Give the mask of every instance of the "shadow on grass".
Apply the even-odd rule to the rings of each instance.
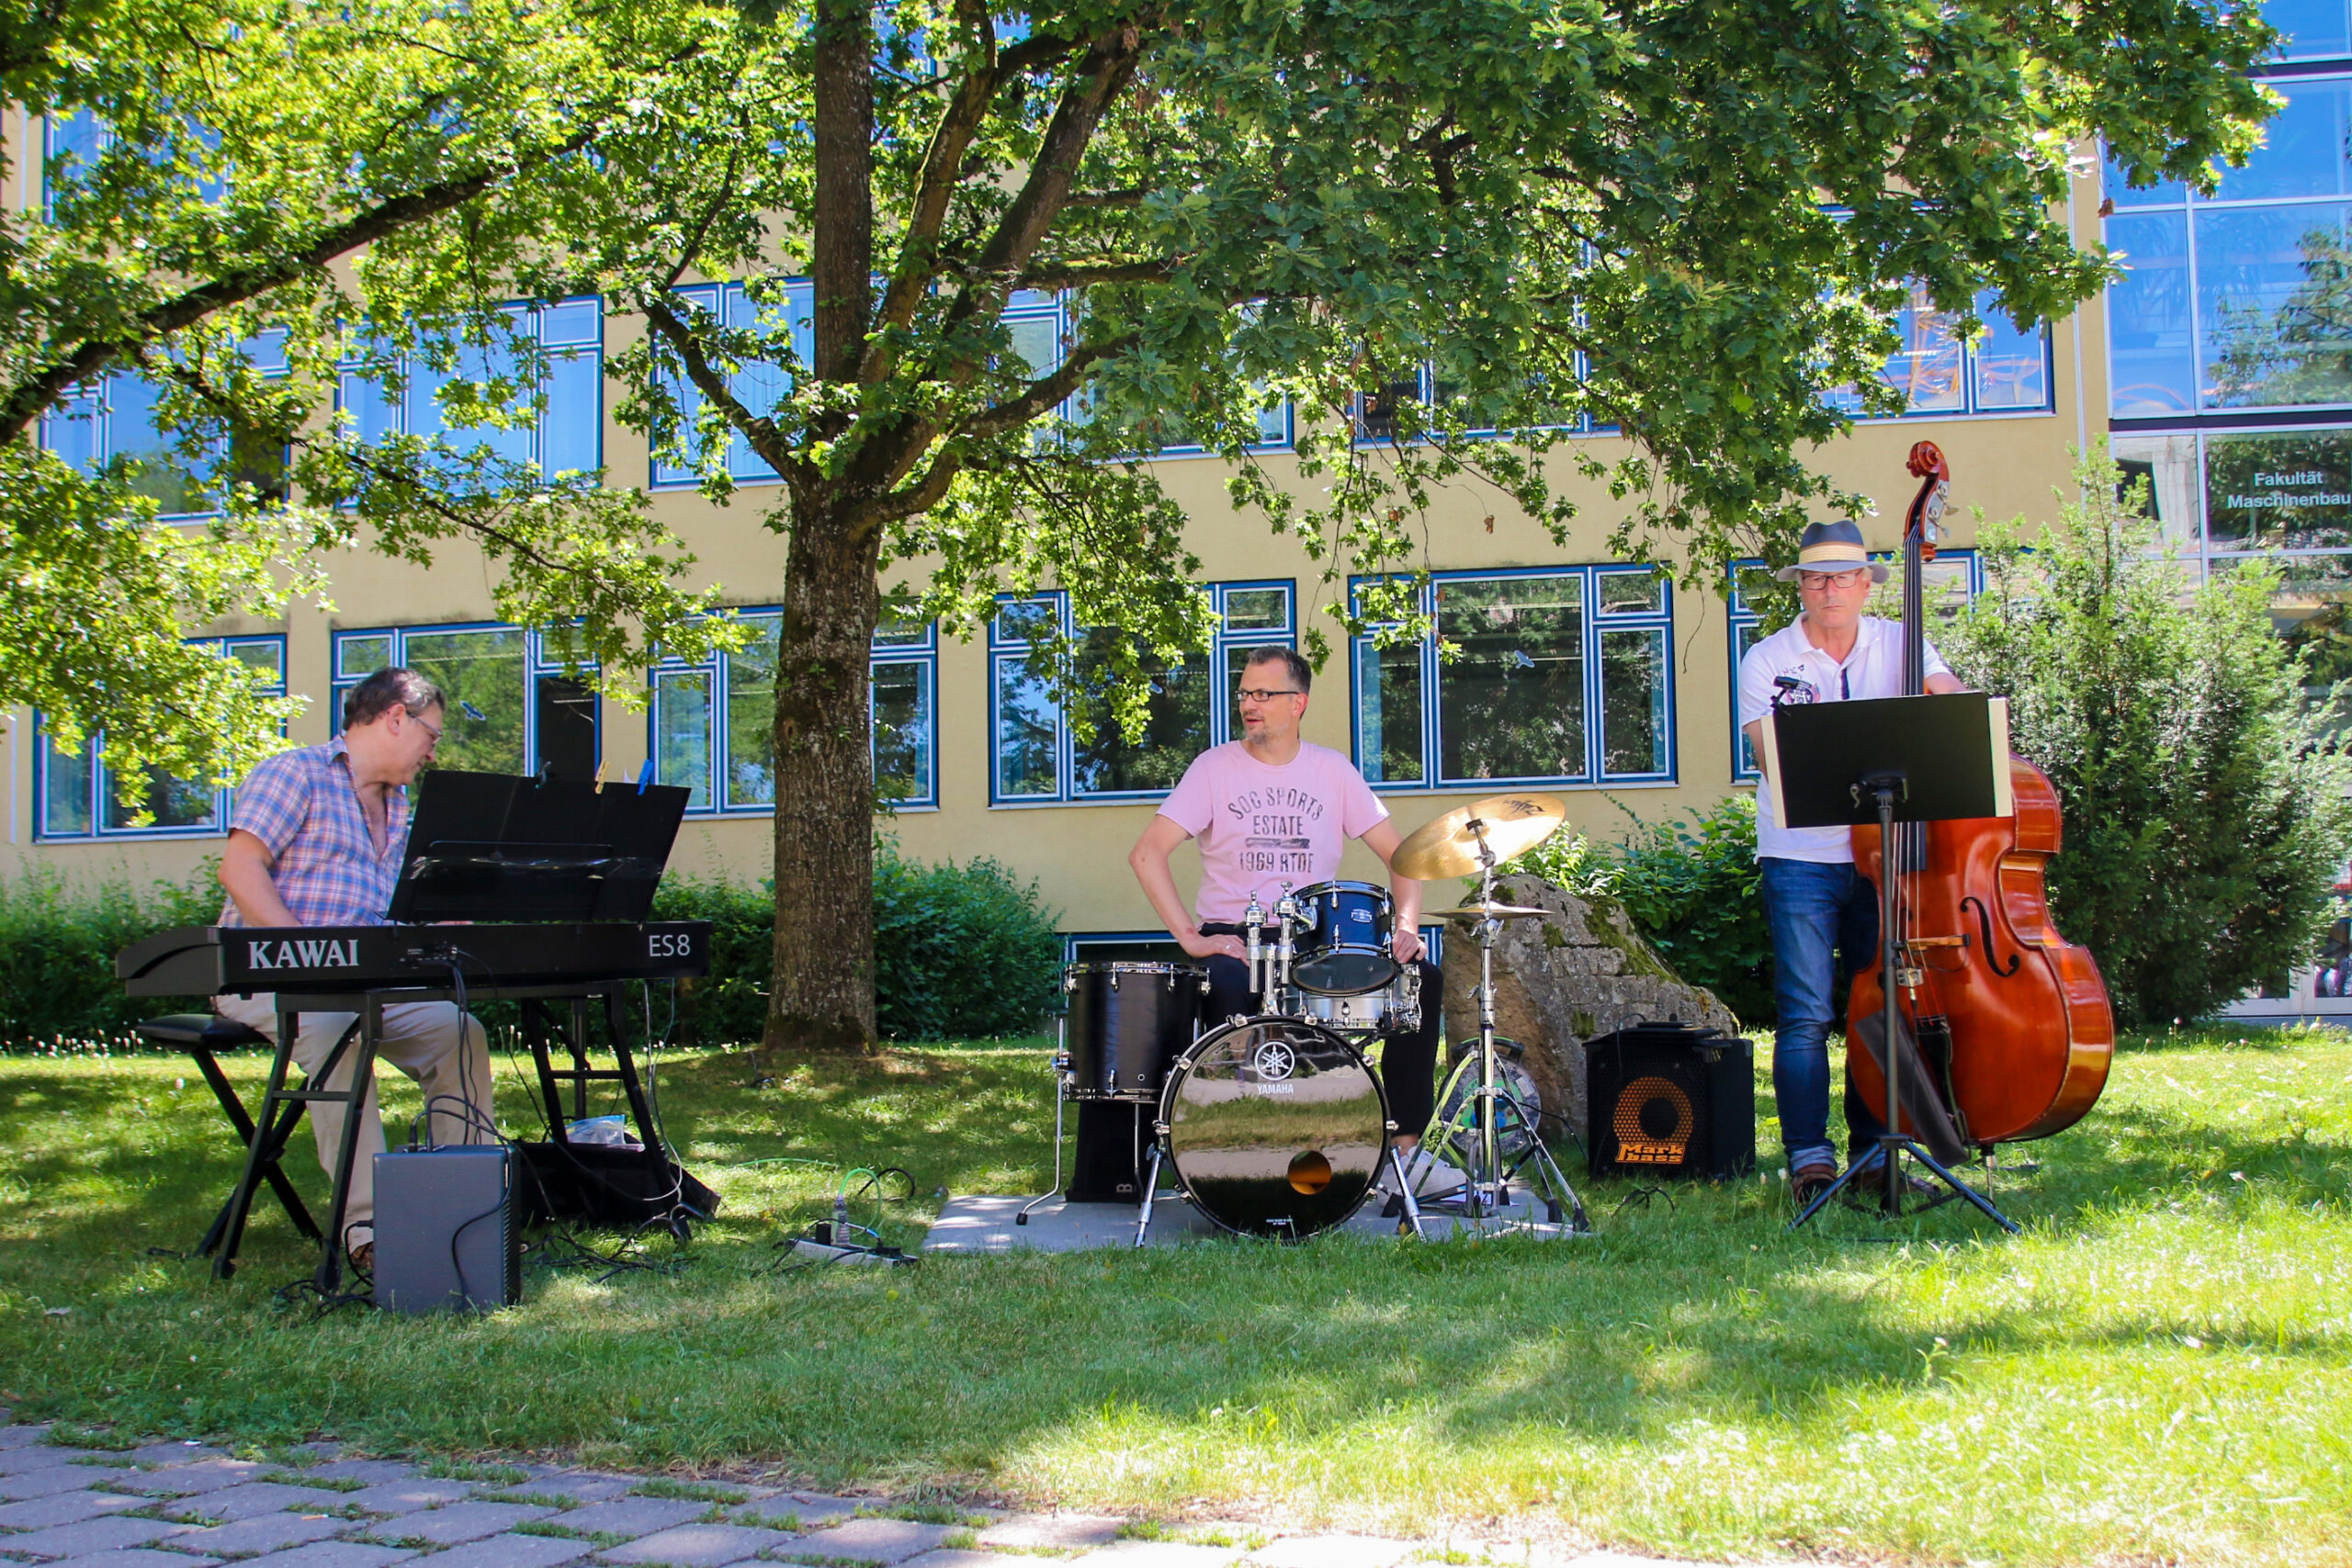
[[[199,1080],[175,1090],[170,1064],[0,1066],[0,1137],[12,1174],[0,1190],[0,1356],[27,1411],[170,1432],[288,1441],[324,1430],[383,1450],[581,1450],[611,1462],[777,1461],[820,1482],[1061,1473],[1071,1493],[1096,1495],[1109,1482],[1055,1457],[1079,1440],[1174,1467],[1179,1494],[1231,1486],[1217,1454],[1262,1453],[1279,1470],[1335,1450],[1377,1477],[1404,1415],[1446,1460],[1533,1477],[1563,1444],[1589,1456],[1667,1452],[1690,1423],[1731,1423],[1770,1444],[1814,1441],[1884,1401],[1942,1399],[1947,1359],[2096,1367],[2164,1339],[2212,1332],[2210,1308],[2188,1295],[2086,1317],[2082,1305],[2120,1230],[2159,1209],[2219,1235],[2282,1208],[2335,1213],[2345,1187],[2346,1139],[2310,1122],[2229,1127],[2211,1104],[2235,1069],[2215,1057],[2178,1103],[2152,1102],[2127,1081],[2082,1125],[2031,1150],[2041,1168],[1996,1194],[2032,1232],[2017,1248],[1956,1204],[1893,1225],[1843,1210],[1792,1236],[1781,1182],[1683,1187],[1635,1207],[1636,1183],[1579,1181],[1602,1229],[1592,1241],[1420,1246],[1331,1236],[1296,1247],[1221,1240],[1151,1251],[926,1260],[919,1269],[775,1272],[774,1240],[820,1213],[854,1168],[903,1167],[917,1198],[885,1231],[912,1242],[941,1191],[1036,1190],[1050,1168],[1050,1076],[1037,1045],[790,1062],[753,1091],[746,1054],[673,1055],[659,1074],[673,1142],[728,1201],[675,1277],[536,1277],[523,1307],[486,1318],[426,1321],[274,1312],[268,1292],[307,1261],[283,1218],[261,1210],[241,1278],[226,1291],[143,1248],[191,1245],[235,1174],[236,1150]],[[2340,1334],[2282,1325],[2260,1348],[2297,1369],[2341,1359]],[[2052,1394],[2039,1371],[2022,1387],[1979,1393],[1996,1421],[2035,1419]],[[2052,1288],[1999,1305],[1998,1277],[2030,1249]],[[305,1138],[287,1163],[308,1195],[322,1186]],[[396,1118],[414,1093],[390,1086]]]

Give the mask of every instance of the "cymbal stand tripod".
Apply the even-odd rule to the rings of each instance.
[[[1540,1125],[1498,1079],[1496,1069],[1496,1019],[1493,953],[1501,930],[1501,920],[1490,914],[1474,926],[1480,951],[1478,1058],[1480,1077],[1475,1092],[1475,1132],[1470,1179],[1463,1190],[1463,1218],[1476,1223],[1502,1212],[1509,1202],[1509,1173],[1504,1168],[1498,1134],[1501,1107],[1507,1104],[1531,1131],[1531,1158],[1537,1169],[1536,1188],[1544,1194],[1551,1224],[1566,1224],[1569,1235],[1590,1235],[1591,1228],[1581,1201],[1542,1140]],[[1497,860],[1485,837],[1485,825],[1475,817],[1465,825],[1477,841],[1480,868],[1479,905],[1493,907]]]

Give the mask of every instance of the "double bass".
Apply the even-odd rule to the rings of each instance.
[[[2061,815],[2056,789],[2038,766],[2012,753],[2009,762],[2015,815],[2007,818],[1897,824],[1893,858],[1898,965],[1897,1014],[1918,1048],[1905,1055],[1903,1077],[1912,1088],[1921,1066],[1941,1106],[1905,1098],[1903,1130],[1932,1149],[1991,1145],[2051,1135],[2075,1123],[2095,1105],[2107,1078],[2115,1045],[2112,1012],[2099,971],[2088,950],[2065,941],[2052,920],[2044,869],[2061,847]],[[1925,692],[1924,565],[1934,556],[1933,534],[1950,490],[1950,468],[1937,446],[1924,440],[1913,446],[1906,468],[1921,484],[1907,511],[1904,536],[1904,694]],[[1883,995],[1878,964],[1857,973],[1849,1000],[1849,1040],[1867,1019],[1869,1047],[1849,1050],[1849,1068],[1856,1091],[1874,1107],[1885,1104],[1885,1078],[1873,1052]],[[1877,825],[1851,829],[1856,866],[1876,885],[1887,872]],[[1914,1125],[1939,1109],[1950,1113],[1950,1128]]]

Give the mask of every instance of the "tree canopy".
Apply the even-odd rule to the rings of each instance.
[[[2068,229],[2070,172],[2096,131],[2132,176],[2211,184],[2211,161],[2244,155],[2269,99],[2242,74],[2275,40],[2253,10],[2196,1],[1424,0],[1075,0],[1000,16],[979,0],[321,6],[53,3],[6,44],[10,92],[39,108],[94,107],[122,138],[84,196],[17,220],[11,281],[30,311],[8,354],[19,434],[77,381],[127,355],[266,439],[293,444],[298,494],[355,503],[302,513],[238,491],[207,550],[166,546],[98,573],[171,592],[53,607],[152,650],[163,603],[198,615],[258,599],[276,570],[354,528],[400,554],[469,533],[503,554],[509,613],[545,620],[568,600],[599,653],[643,649],[611,626],[637,615],[641,636],[697,637],[635,493],[423,452],[413,439],[304,436],[354,337],[455,375],[508,302],[595,295],[642,331],[609,361],[628,419],[726,497],[738,443],[781,479],[762,518],[783,539],[784,604],[776,656],[778,948],[769,1040],[851,1044],[873,1037],[866,658],[887,571],[907,562],[906,609],[969,631],[1004,592],[1058,585],[1121,674],[1205,640],[1209,616],[1177,507],[1144,460],[1174,447],[1224,457],[1235,500],[1324,561],[1340,619],[1418,628],[1409,592],[1438,491],[1454,486],[1535,516],[1564,543],[1596,494],[1612,553],[1709,570],[1737,554],[1785,557],[1807,512],[1858,509],[1811,462],[1848,422],[1824,391],[1851,384],[1881,412],[1888,317],[1918,288],[1970,326],[1987,290],[2021,323],[2066,313],[2109,276]],[[24,448],[0,481],[91,520],[81,552],[114,547],[106,517],[151,514],[130,494]],[[130,682],[51,661],[4,694],[39,700]],[[276,323],[293,333],[288,379],[270,382],[232,349]],[[493,377],[455,407],[496,421],[526,391]],[[1279,399],[1295,414],[1284,454],[1266,453],[1260,414]],[[345,281],[327,265],[357,225],[368,249]],[[1018,333],[1007,307],[1043,302],[1057,330]],[[1143,694],[1128,680],[1114,716],[1138,722]],[[61,306],[61,287],[86,276],[89,305]]]
[[[579,655],[620,666],[642,661],[652,637],[694,642],[701,603],[674,590],[684,554],[629,491],[605,489],[594,470],[551,475],[526,439],[546,355],[499,306],[550,297],[516,244],[568,203],[569,180],[641,88],[697,46],[680,8],[388,0],[354,6],[304,0],[47,0],[0,20],[0,85],[38,121],[5,171],[40,199],[0,216],[0,598],[11,633],[0,638],[0,701],[38,705],[62,742],[102,728],[117,777],[134,781],[149,762],[187,777],[232,776],[276,745],[288,704],[258,694],[243,666],[182,643],[189,631],[232,614],[277,618],[292,597],[329,591],[320,563],[329,551],[358,545],[425,563],[435,547],[469,540],[498,562],[500,610],[523,624],[555,627]],[[424,377],[437,392],[437,431],[359,430],[334,412],[401,394]],[[425,265],[405,243],[424,224],[435,225]]]

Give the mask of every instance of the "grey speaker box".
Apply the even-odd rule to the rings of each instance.
[[[375,1156],[374,1299],[379,1307],[408,1313],[492,1308],[520,1301],[520,1196],[512,1151],[502,1145],[390,1150]]]

